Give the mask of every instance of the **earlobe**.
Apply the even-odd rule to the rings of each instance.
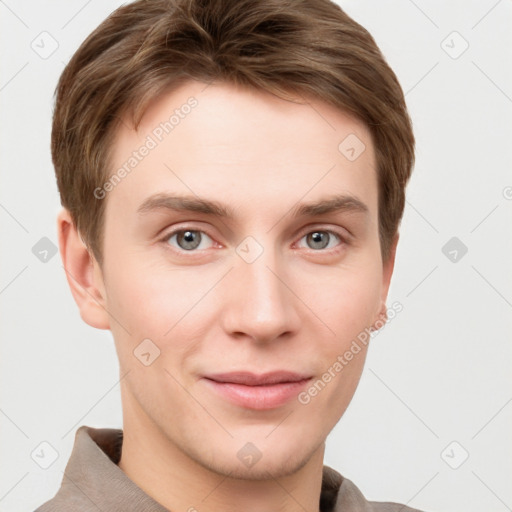
[[[100,329],[109,329],[109,316],[106,308],[105,291],[102,273],[97,261],[87,248],[79,234],[68,210],[64,208],[57,215],[57,227],[60,253],[69,286],[74,299],[79,308],[81,318],[90,326]]]

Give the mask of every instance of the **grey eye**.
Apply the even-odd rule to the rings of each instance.
[[[340,237],[336,234],[332,232],[328,231],[314,231],[309,233],[304,237],[309,248],[317,250],[325,249],[333,239],[336,241],[336,239],[340,240]],[[328,248],[332,248],[332,245]]]
[[[176,231],[170,235],[167,239],[169,244],[176,237],[176,242],[172,244],[182,250],[187,251],[192,251],[200,247],[202,242],[210,240],[210,237],[206,234],[199,230],[190,230],[188,229]]]
[[[198,247],[201,241],[201,236],[200,232],[196,231],[191,231],[187,230],[177,234],[177,241],[180,247],[181,248],[187,250],[194,249]]]

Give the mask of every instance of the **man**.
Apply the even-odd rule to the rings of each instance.
[[[368,502],[353,482],[323,464],[326,437],[343,415],[355,391],[362,371],[371,331],[383,326],[391,309],[386,304],[408,181],[414,161],[414,137],[400,86],[369,33],[328,0],[290,1],[151,0],[134,2],[118,9],[89,36],[65,68],[57,89],[52,138],[52,152],[63,208],[58,217],[59,245],[69,284],[83,320],[93,327],[112,330],[120,365],[123,429],[79,427],[60,491],[38,511],[80,510],[291,511],[412,511],[401,504]]]

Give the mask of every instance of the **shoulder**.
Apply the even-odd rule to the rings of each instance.
[[[98,512],[98,507],[84,496],[76,494],[72,496],[70,495],[66,496],[61,490],[55,496],[38,507],[34,512],[68,512],[71,510],[74,512]]]
[[[368,506],[367,511],[370,512],[423,512],[418,509],[412,508],[402,504],[391,502],[367,502]]]
[[[324,490],[329,489],[335,496],[335,502],[332,507],[326,507],[326,510],[332,510],[332,512],[424,512],[407,506],[408,505],[392,502],[384,502],[368,501],[356,485],[349,479],[343,476],[335,470],[327,466],[324,466],[323,474]]]

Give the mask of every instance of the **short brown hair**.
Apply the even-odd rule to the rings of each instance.
[[[371,35],[330,0],[139,0],[117,9],[90,34],[73,56],[60,77],[56,92],[51,148],[62,205],[68,209],[81,236],[100,264],[102,260],[102,241],[105,201],[96,198],[94,191],[109,176],[109,153],[120,118],[127,113],[136,128],[150,102],[159,94],[186,80],[222,81],[246,85],[271,92],[285,98],[292,92],[323,100],[364,122],[371,132],[376,154],[379,195],[379,233],[382,259],[387,262],[392,241],[402,218],[405,202],[405,188],[412,172],[415,140],[403,93],[396,76],[387,63]]]

